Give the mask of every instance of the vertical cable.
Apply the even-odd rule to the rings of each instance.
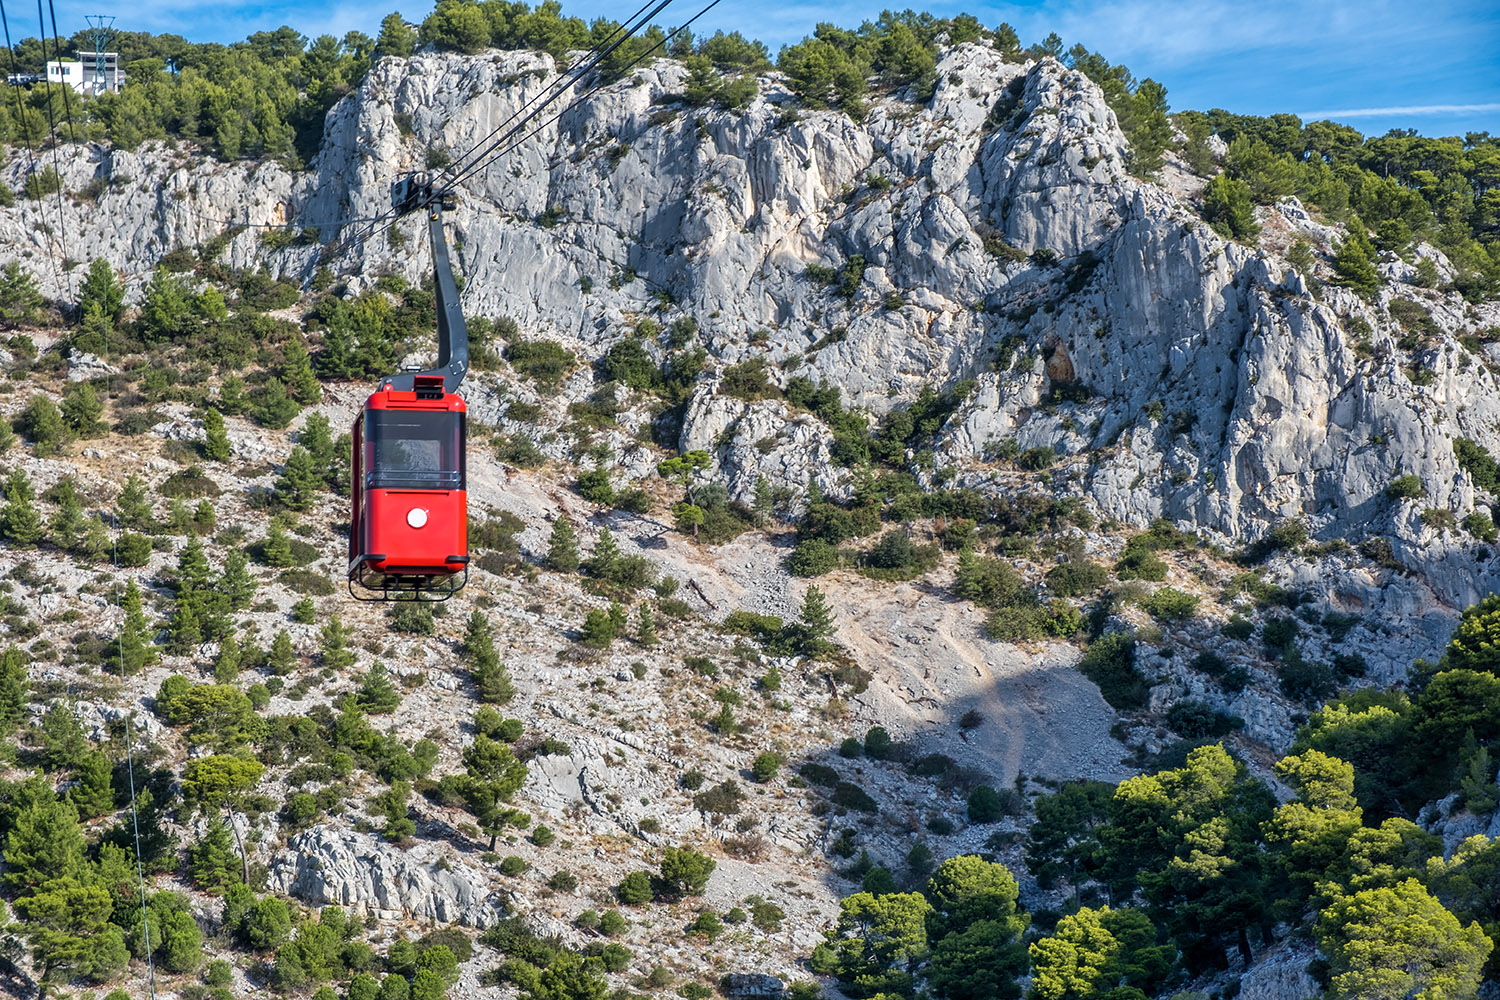
[[[60,256],[66,257],[68,245],[64,204],[62,194],[62,179],[60,165],[60,155],[50,75],[44,73],[48,122],[54,162],[54,169],[58,186],[54,193],[59,217],[59,233],[62,248]],[[45,70],[47,43],[46,20],[42,5],[42,0],[38,0],[38,12],[42,51]],[[61,262],[56,258],[60,255],[54,254],[54,264],[58,279],[60,295],[64,282],[62,276]],[[62,65],[60,44],[55,49],[60,72]],[[64,80],[62,84],[65,92],[71,86]]]

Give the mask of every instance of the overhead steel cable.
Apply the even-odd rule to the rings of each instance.
[[[652,0],[648,0],[627,21],[620,24],[594,46],[585,57],[519,108],[508,119],[497,126],[487,135],[473,143],[470,148],[439,173],[434,183],[441,183],[443,176],[461,174],[464,169],[464,161],[470,157],[482,158],[487,151],[475,151],[500,133],[506,131],[495,143],[501,142],[516,129],[522,127],[531,116],[518,119],[532,105],[545,96],[547,100],[533,113],[538,113],[549,103],[573,86],[634,35],[669,4],[672,0],[661,0],[651,9]]]
[[[127,711],[125,718],[125,737],[133,838],[143,925],[148,946],[152,941],[143,862],[141,854],[138,808],[133,760],[132,712]],[[3,28],[10,59],[19,122],[27,150],[30,176],[36,176],[35,162],[30,143],[20,91],[18,66],[3,0],[0,0],[0,24]],[[122,611],[122,633],[124,612],[119,585],[118,531],[112,545],[116,607]],[[57,139],[49,80],[47,94],[49,126],[56,161]],[[155,1000],[154,961],[149,946],[147,952],[149,997]],[[44,63],[46,54],[46,21],[41,19],[41,0],[38,0]],[[117,643],[122,684],[126,676],[123,644]],[[56,50],[61,63],[60,37],[57,32],[54,9],[53,16],[53,31]],[[109,360],[109,335],[106,331],[102,350],[107,372]],[[58,170],[59,187],[57,192],[60,221],[64,219],[61,198],[61,174]],[[112,396],[112,377],[106,373],[105,400]],[[68,110],[70,136],[73,136],[70,105],[65,91],[65,106]],[[66,246],[65,227],[62,235]],[[54,254],[54,266],[58,262]]]
[[[489,160],[493,161],[513,151],[548,127],[556,123],[566,114],[611,85],[614,81],[599,80],[583,94],[576,97],[554,115],[530,131],[516,138],[501,149],[501,141],[494,142],[485,152],[484,158],[475,160],[447,182],[454,187],[470,176]],[[623,69],[628,70],[651,57],[679,33],[688,29],[693,23],[719,4],[723,0],[712,0],[686,23],[666,34],[649,48],[635,56]],[[515,129],[508,133],[513,137]]]
[[[66,261],[69,245],[67,236],[66,209],[63,201],[59,143],[54,123],[52,129],[52,148],[54,159],[54,169],[57,173],[58,187],[54,193],[58,211],[63,256]],[[65,111],[64,117],[68,127],[69,143],[76,143],[76,134],[73,125],[70,96],[71,85],[64,79],[62,83]],[[58,65],[62,65],[61,39],[57,29],[52,0],[48,0],[48,8],[51,13],[53,31],[54,49]],[[46,46],[46,21],[42,16],[42,2],[38,0],[38,8],[44,58]],[[70,301],[73,293],[74,279],[69,269],[66,285]],[[53,102],[49,80],[47,94],[50,123],[53,117]]]
[[[74,129],[69,92],[72,88],[64,81],[63,91],[65,110],[65,119],[68,125],[69,143],[76,143],[77,141]],[[57,25],[53,0],[47,0],[48,8],[51,17],[52,29],[54,41],[54,50],[57,55],[59,64],[61,64],[61,40]],[[44,53],[45,51],[45,25],[43,31]],[[40,0],[38,0],[40,14]]]
[[[612,31],[597,43],[566,73],[525,103],[486,136],[475,143],[440,174],[434,186],[452,187],[457,185],[456,177],[444,182],[440,178],[453,173],[466,174],[496,147],[544,111],[598,66],[670,4],[671,0],[648,0],[629,20]],[[399,219],[403,213],[391,210],[353,237],[339,240],[339,245],[345,249],[354,247],[385,231]],[[501,132],[502,136],[485,149],[474,152]],[[459,172],[458,166],[471,157],[475,159]],[[627,65],[627,69],[639,61],[638,57]]]
[[[12,87],[15,95],[17,111],[17,120],[27,154],[28,169],[27,178],[36,178],[37,185],[41,183],[37,170],[36,158],[33,152],[21,95],[19,66],[8,25],[8,16],[5,11],[4,0],[0,0],[0,22],[3,26],[7,49],[10,57]],[[56,235],[51,231],[51,227],[43,225],[47,232],[48,241],[53,247],[52,257],[54,270],[59,288],[63,285],[61,271],[56,252]],[[44,68],[45,72],[45,41],[43,47]],[[44,196],[39,194],[39,198],[45,206]],[[41,213],[45,217],[45,209]]]
[[[62,217],[61,192],[61,177],[56,120],[52,90],[51,73],[44,73],[44,83],[49,131],[54,159],[54,169],[57,173],[59,187],[57,191],[60,217],[60,225],[64,226],[63,240],[66,247],[65,223]],[[47,41],[46,20],[42,4],[42,0],[38,0],[38,12],[42,53],[45,67],[47,60]],[[57,51],[57,62],[61,76],[61,52]],[[68,84],[64,78],[63,87],[68,88]]]
[[[448,181],[449,186],[455,186],[487,162],[504,156],[558,121],[566,114],[603,90],[612,82],[600,81],[584,93],[576,97],[554,115],[504,148],[487,154],[485,160],[477,160],[464,170],[462,174]],[[651,57],[679,33],[688,29],[692,24],[719,4],[722,0],[712,0],[707,5],[681,26],[677,27],[648,49],[634,57],[626,66],[626,71]],[[379,225],[348,241],[344,248],[351,248],[379,235],[393,226],[400,217],[391,212],[392,219],[383,225]]]

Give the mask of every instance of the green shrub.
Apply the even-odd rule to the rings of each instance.
[[[1460,467],[1469,473],[1476,488],[1492,493],[1500,492],[1500,465],[1484,447],[1473,441],[1465,438],[1455,438],[1452,443],[1454,453]]]
[[[1472,536],[1485,542],[1492,543],[1500,539],[1500,533],[1497,529],[1490,514],[1479,511],[1475,511],[1466,516],[1462,522],[1465,530]]]
[[[616,889],[616,896],[623,905],[641,905],[651,902],[654,897],[651,876],[647,871],[635,871],[628,874]]]
[[[803,778],[812,783],[823,787],[832,788],[838,784],[840,777],[837,771],[831,767],[813,762],[808,762],[801,765],[798,770],[798,774]]]
[[[1288,615],[1267,620],[1262,628],[1262,641],[1270,655],[1276,655],[1297,637],[1300,632],[1300,628],[1296,620]]]
[[[1154,617],[1163,620],[1183,621],[1193,617],[1200,601],[1200,597],[1169,587],[1161,587],[1145,598],[1141,603],[1141,607]]]
[[[1207,703],[1191,699],[1178,702],[1169,709],[1166,719],[1168,727],[1176,734],[1185,739],[1194,740],[1223,736],[1236,727],[1238,721],[1212,709]]]
[[[820,538],[809,538],[799,542],[785,560],[786,571],[796,577],[815,577],[831,571],[839,565],[839,552],[836,546]]]
[[[1079,670],[1100,688],[1101,693],[1110,705],[1120,711],[1138,710],[1146,705],[1148,686],[1144,677],[1135,666],[1135,639],[1130,633],[1112,633],[1101,637],[1089,645],[1079,662]]]
[[[529,341],[522,339],[515,339],[506,347],[505,356],[517,373],[532,380],[549,392],[556,392],[562,381],[579,364],[576,356],[566,350],[559,344],[550,340]]]
[[[1094,592],[1108,583],[1109,574],[1105,567],[1095,563],[1086,561],[1071,561],[1054,567],[1047,572],[1045,579],[1048,589],[1060,597],[1072,597]]]
[[[1165,579],[1168,567],[1164,560],[1155,554],[1149,543],[1141,541],[1143,536],[1137,536],[1128,542],[1115,566],[1115,572],[1120,581],[1136,579],[1159,582]]]
[[[1254,623],[1245,617],[1236,615],[1231,617],[1220,629],[1221,633],[1228,638],[1242,640],[1247,639],[1253,634],[1255,627]]]
[[[758,755],[752,763],[752,772],[757,782],[764,783],[771,781],[778,773],[781,765],[779,757],[775,754],[770,752],[765,752]]]
[[[116,553],[121,565],[127,567],[142,567],[148,564],[152,551],[151,539],[143,535],[131,532],[124,532],[119,537],[117,544]]]
[[[875,800],[857,785],[841,780],[834,788],[831,798],[835,805],[868,813],[877,813],[879,808]]]
[[[1425,490],[1422,481],[1417,475],[1409,474],[1394,479],[1386,488],[1385,495],[1389,498],[1395,500],[1415,499],[1424,496]]]
[[[499,870],[502,875],[510,877],[518,876],[528,870],[529,865],[522,857],[511,855],[502,859],[499,866]]]
[[[976,823],[990,823],[997,822],[1008,815],[1019,815],[1025,812],[1025,798],[1012,789],[998,790],[988,784],[982,784],[973,789],[967,800],[967,814],[970,821]]]

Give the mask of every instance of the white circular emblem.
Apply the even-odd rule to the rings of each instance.
[[[410,510],[407,516],[407,521],[410,526],[415,529],[424,527],[428,519],[428,513],[425,509],[415,508]]]

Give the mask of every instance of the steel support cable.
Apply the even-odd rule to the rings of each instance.
[[[463,160],[474,157],[476,162],[552,104],[644,26],[672,0],[649,0],[626,21],[593,46],[579,63],[516,110],[512,115],[464,152],[457,161],[439,174],[439,179],[456,170]],[[370,223],[356,236],[337,241],[343,250],[356,246],[381,233],[401,217],[401,213],[393,210]],[[502,131],[507,133],[486,149],[476,154],[475,150]],[[456,186],[457,180],[449,180],[445,186]],[[611,38],[623,32],[620,37],[611,42]],[[541,105],[532,108],[539,100]]]
[[[17,122],[20,129],[27,154],[28,168],[27,177],[37,177],[36,157],[33,153],[20,88],[18,62],[9,30],[8,19],[4,6],[4,0],[0,0],[0,23],[3,27],[11,66],[12,87],[15,95],[17,111]],[[62,283],[61,271],[55,251],[52,256],[55,273],[60,287]],[[47,227],[49,243],[56,247],[56,235]],[[44,44],[44,70],[45,68],[45,42]]]
[[[58,187],[54,193],[59,216],[59,230],[64,255],[68,246],[66,221],[61,189],[62,179],[60,165],[60,155],[50,74],[44,73],[44,81],[48,124],[54,162],[53,167]],[[46,20],[42,4],[42,0],[38,0],[38,14],[42,53],[45,67],[47,60],[47,41]],[[63,284],[59,263],[54,259],[54,265],[59,267],[58,273],[59,285]],[[61,68],[61,53],[57,51],[57,63]],[[64,88],[69,87],[65,79],[63,83]]]
[[[538,112],[572,86],[634,35],[672,1],[661,0],[648,12],[653,0],[648,0],[629,19],[614,29],[586,53],[585,57],[532,98],[523,104],[507,119],[482,138],[471,144],[470,148],[441,171],[435,181],[439,183],[444,176],[461,173],[465,160],[472,156],[479,159],[485,153],[475,151],[503,131],[524,126],[524,120],[516,121],[533,104],[546,97]],[[621,37],[611,42],[614,35],[622,33]],[[497,142],[505,140],[503,135]]]
[[[488,158],[492,160],[505,156],[559,120],[566,114],[605,89],[609,84],[600,81],[583,94],[578,96],[549,119]],[[626,66],[627,70],[637,65],[665,46],[672,38],[689,27],[721,2],[721,0],[713,0],[684,24],[674,29],[649,49],[637,56]],[[348,250],[381,234],[399,221],[399,217],[393,217],[391,221],[351,239],[342,246]],[[485,161],[476,161],[460,176],[450,180],[450,184],[455,185],[472,174]]]
[[[68,125],[69,139],[70,143],[77,143],[76,134],[75,134],[69,94],[70,87],[64,82],[63,92],[65,109],[65,119]],[[49,12],[51,19],[54,42],[54,50],[57,55],[59,63],[61,63],[61,40],[57,25],[53,0],[47,0]],[[45,51],[45,25],[43,31],[44,53]],[[40,0],[38,5],[40,14]]]
[[[133,762],[132,713],[127,711],[125,719],[125,733],[127,757],[127,771],[131,806],[132,828],[143,924],[147,941],[148,985],[150,997],[155,1000],[154,962],[149,946],[152,942],[141,851],[137,796]],[[30,175],[35,177],[35,161],[31,148],[18,81],[13,81],[19,121],[28,155]],[[0,0],[0,24],[3,28],[13,76],[19,76],[16,56],[10,33],[3,0]],[[119,590],[118,531],[112,543],[112,563],[114,568],[116,605],[121,611],[123,632],[123,602]],[[119,645],[120,676],[123,684],[126,675],[123,645]],[[109,362],[109,337],[106,332],[102,351],[107,369]],[[112,395],[112,377],[106,374],[106,400]],[[44,20],[42,24],[43,54],[45,62],[46,33]],[[49,118],[55,120],[51,113],[51,96],[49,83],[48,96]],[[51,132],[56,151],[56,132],[54,123]],[[54,13],[54,37],[56,34]]]
[[[611,85],[613,81],[598,81],[583,94],[576,97],[549,119],[502,148],[497,140],[485,153],[483,159],[478,159],[451,178],[448,184],[455,186],[474,174],[488,160],[492,162],[514,151],[527,141],[558,121],[566,114]],[[677,34],[686,30],[696,21],[716,6],[722,0],[712,0],[688,21],[665,35],[648,49],[636,56],[624,69],[629,70],[664,48]]]

